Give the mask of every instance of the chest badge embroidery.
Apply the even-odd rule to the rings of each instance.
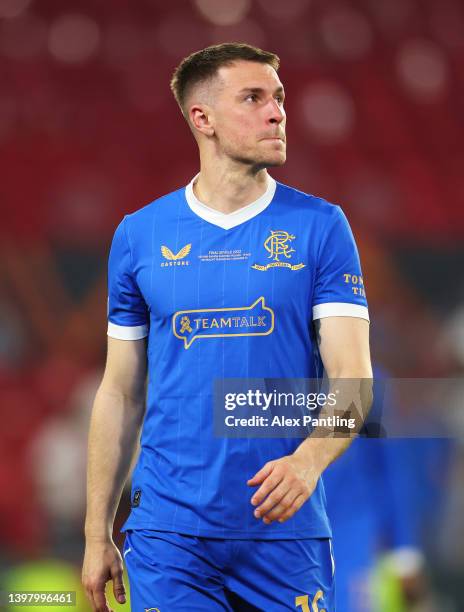
[[[292,248],[291,243],[296,237],[288,232],[283,230],[270,230],[270,234],[264,242],[263,246],[269,254],[267,258],[273,261],[264,265],[256,263],[251,266],[254,269],[261,271],[266,271],[273,267],[287,268],[294,271],[303,268],[307,264],[301,263],[293,264],[285,259],[291,259],[296,250],[297,249]]]

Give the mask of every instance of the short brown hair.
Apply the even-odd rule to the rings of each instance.
[[[188,91],[196,84],[214,77],[220,67],[231,65],[234,61],[243,60],[268,64],[278,71],[280,64],[280,58],[275,54],[244,43],[223,43],[221,44],[213,45],[193,53],[182,60],[175,70],[170,83],[170,87],[178,104],[184,114],[184,106]]]

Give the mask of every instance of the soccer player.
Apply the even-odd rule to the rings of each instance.
[[[329,379],[372,377],[368,341],[369,319],[358,254],[351,230],[340,207],[275,181],[266,170],[286,162],[284,88],[278,76],[279,57],[246,44],[227,43],[206,48],[184,59],[176,69],[170,86],[199,147],[200,172],[185,186],[124,217],[114,233],[108,265],[108,352],[105,372],[94,403],[89,436],[87,517],[83,583],[94,610],[106,611],[105,583],[111,579],[116,599],[124,601],[123,562],[112,538],[114,517],[142,424],[141,449],[132,479],[131,512],[121,531],[126,532],[123,554],[129,578],[132,609],[139,611],[293,610],[334,612],[334,564],[321,473],[351,443],[348,437],[326,439],[322,436],[265,438],[215,436],[213,426],[214,381],[232,378],[315,378],[322,363]]]

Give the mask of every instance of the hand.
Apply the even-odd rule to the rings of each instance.
[[[268,462],[246,483],[250,486],[261,485],[251,499],[251,503],[257,507],[254,513],[257,519],[263,517],[264,524],[270,524],[274,521],[283,522],[292,517],[309,497],[313,493],[320,475],[315,468],[308,467],[308,462],[295,455],[288,455],[276,460]]]
[[[401,577],[399,578],[402,592],[407,603],[411,605],[423,602],[428,592],[427,576],[422,571],[418,571],[410,575]]]
[[[122,576],[123,572],[123,563],[121,555],[118,549],[112,540],[87,538],[82,574],[82,583],[92,607],[93,612],[114,612],[109,608],[105,593],[105,585],[108,580],[113,580],[113,591],[116,601],[122,604],[126,602],[125,593],[125,588]]]

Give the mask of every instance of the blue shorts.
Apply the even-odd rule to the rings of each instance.
[[[334,566],[330,539],[270,540],[224,539],[200,537],[169,532],[149,530],[127,530],[123,550],[123,556],[129,579],[132,612],[163,612],[268,611],[335,612]]]

